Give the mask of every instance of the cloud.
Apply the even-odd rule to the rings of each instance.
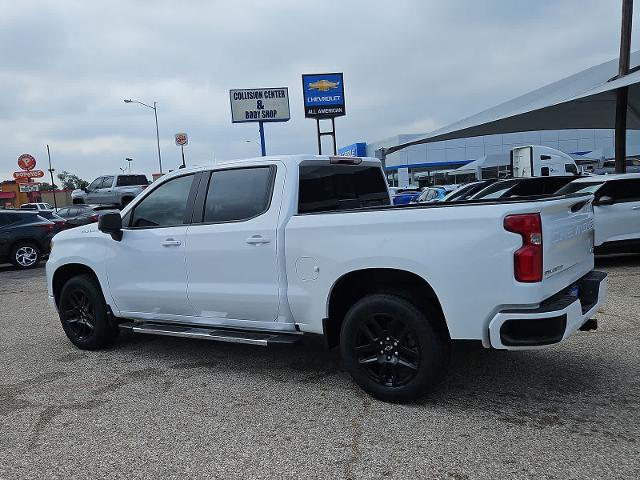
[[[336,120],[338,144],[379,140],[397,134],[429,131],[618,55],[620,3],[612,0],[522,1],[349,1],[327,0],[321,4],[295,0],[249,1],[84,1],[59,0],[54,3],[0,0],[0,44],[2,100],[0,107],[0,178],[8,178],[20,153],[31,152],[42,164],[46,159],[46,144],[50,144],[55,169],[73,171],[88,179],[125,165],[124,157],[134,157],[137,170],[150,174],[158,169],[153,111],[121,100],[131,97],[149,103],[157,101],[163,165],[174,169],[180,162],[180,151],[173,143],[173,133],[186,130],[191,141],[185,152],[189,164],[256,155],[258,134],[257,125],[231,125],[228,89],[289,85],[292,117],[288,123],[266,125],[267,153],[316,152],[315,123],[302,115],[301,73],[344,71],[348,116]]]

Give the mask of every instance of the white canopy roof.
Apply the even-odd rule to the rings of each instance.
[[[432,132],[425,137],[385,149],[387,154],[414,145],[451,139],[503,133],[543,130],[591,128],[609,129],[615,126],[616,89],[629,86],[627,121],[627,129],[640,129],[640,66],[640,50],[631,54],[631,64],[635,66],[628,75],[617,79],[618,60],[616,59],[593,67],[474,115]]]

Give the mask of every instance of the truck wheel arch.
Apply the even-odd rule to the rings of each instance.
[[[438,332],[450,339],[449,331],[440,302],[434,290],[426,280],[415,273],[404,270],[389,268],[371,268],[352,271],[345,274],[336,281],[331,289],[328,301],[328,315],[323,321],[323,331],[327,343],[330,347],[338,345],[342,323],[347,312],[354,303],[365,296],[376,293],[385,293],[395,295],[411,302],[417,307],[424,311],[436,312],[435,318],[430,318]]]
[[[71,278],[80,275],[91,275],[97,279],[99,285],[100,283],[97,276],[91,268],[83,264],[71,263],[59,267],[55,272],[52,279],[52,287],[56,305],[58,305],[61,292],[64,285]]]

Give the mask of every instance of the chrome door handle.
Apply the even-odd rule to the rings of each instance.
[[[271,240],[269,238],[263,237],[259,235],[255,235],[246,239],[246,243],[252,245],[257,245],[270,243]]]
[[[640,210],[640,205],[638,206],[636,206],[632,207],[632,210]]]
[[[161,245],[166,247],[169,246],[179,246],[181,245],[181,241],[170,238],[167,238]]]

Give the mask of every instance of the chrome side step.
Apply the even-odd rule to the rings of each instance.
[[[140,323],[136,322],[128,322],[119,324],[119,328],[123,330],[129,330],[137,333],[201,339],[224,342],[265,346],[276,344],[296,344],[300,339],[302,334],[292,334],[276,332],[263,332],[240,330],[173,325],[145,322]]]

